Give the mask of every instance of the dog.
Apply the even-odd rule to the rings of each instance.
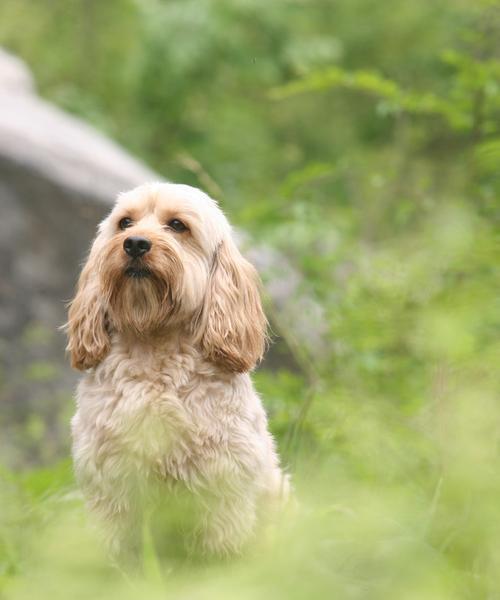
[[[236,247],[229,223],[215,201],[200,190],[183,184],[149,183],[119,196],[110,214],[102,221],[70,304],[66,329],[72,366],[84,372],[76,391],[77,410],[72,420],[72,452],[76,477],[88,506],[102,524],[112,551],[118,554],[138,542],[146,506],[157,505],[183,491],[196,506],[196,522],[189,540],[206,555],[228,555],[240,553],[247,543],[258,535],[260,523],[287,500],[290,479],[281,469],[274,441],[268,429],[266,414],[248,374],[262,358],[265,349],[267,321],[262,308],[257,273]]]

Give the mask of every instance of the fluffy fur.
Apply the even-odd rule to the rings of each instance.
[[[187,493],[196,506],[196,539],[204,552],[220,554],[238,552],[255,533],[261,514],[282,501],[288,490],[287,477],[282,474],[273,439],[267,429],[267,419],[248,373],[262,357],[265,344],[266,321],[261,305],[256,270],[241,256],[232,239],[230,226],[214,200],[189,185],[147,184],[120,196],[110,215],[101,223],[68,313],[68,349],[73,367],[85,371],[77,390],[77,411],[72,421],[73,453],[76,474],[91,509],[101,518],[115,551],[136,543],[145,507],[159,504],[179,492]],[[152,242],[151,250],[139,258],[131,259],[124,250],[124,240],[130,236],[143,236]],[[167,224],[179,218],[188,228],[180,233]],[[123,218],[131,219],[126,229],[119,228]]]

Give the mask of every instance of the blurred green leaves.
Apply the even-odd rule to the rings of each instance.
[[[498,123],[494,118],[500,108],[499,82],[500,72],[500,60],[493,60],[481,62],[472,60],[455,52],[448,51],[443,58],[444,62],[453,67],[454,71],[449,79],[451,84],[448,97],[443,97],[431,92],[415,92],[404,90],[393,80],[384,77],[376,71],[362,70],[351,71],[337,67],[333,67],[306,75],[301,79],[274,89],[271,93],[271,99],[282,100],[298,94],[336,89],[348,90],[372,96],[377,100],[376,109],[379,115],[396,115],[403,112],[419,116],[440,116],[454,129],[468,131],[479,125],[476,120],[481,119],[481,127],[484,133],[495,133],[498,129]]]
[[[149,539],[144,560],[155,581],[129,583],[109,567],[81,521],[82,507],[67,491],[71,475],[57,467],[7,475],[0,490],[0,571],[7,598],[40,597],[69,594],[119,596],[141,592],[150,597],[203,598],[238,597],[399,599],[496,598],[500,589],[499,462],[500,250],[498,235],[500,200],[500,6],[497,0],[402,3],[395,0],[282,1],[248,0],[48,1],[4,0],[0,8],[0,41],[25,58],[34,69],[42,94],[107,131],[169,178],[203,186],[216,195],[232,220],[284,255],[302,277],[311,299],[310,329],[321,330],[321,343],[313,349],[305,331],[296,336],[276,314],[274,329],[293,346],[293,365],[254,374],[286,465],[292,464],[298,505],[268,542],[262,540],[245,558],[227,565],[182,565],[165,561]],[[27,441],[49,447],[51,428],[35,414],[25,429]],[[39,360],[25,374],[37,381],[54,376],[50,366]],[[26,339],[36,341],[44,332],[33,330]],[[65,545],[69,530],[77,543]]]

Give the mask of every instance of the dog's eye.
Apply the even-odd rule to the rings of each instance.
[[[182,232],[187,231],[187,227],[183,222],[178,219],[172,219],[172,220],[168,222],[168,226],[172,229],[177,232]]]
[[[123,218],[119,221],[119,227],[122,231],[123,230],[131,226],[133,223],[131,219],[127,217]]]

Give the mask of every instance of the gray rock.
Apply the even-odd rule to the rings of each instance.
[[[7,91],[11,94],[22,94],[33,93],[35,88],[33,78],[27,66],[18,58],[6,52],[0,47],[0,90]]]

